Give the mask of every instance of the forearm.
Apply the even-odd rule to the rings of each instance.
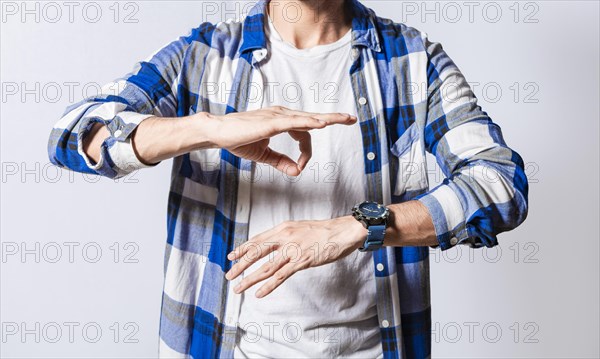
[[[214,117],[203,114],[197,114],[192,116],[171,118],[157,117],[152,117],[142,121],[131,135],[134,151],[139,160],[148,165],[155,164],[163,160],[196,150],[215,146],[210,139],[210,134],[214,132],[216,121]],[[96,163],[100,160],[101,145],[110,134],[106,126],[97,122],[83,141],[84,152]]]
[[[438,243],[432,219],[426,207],[419,201],[414,200],[386,206],[390,212],[386,232],[384,238],[384,246],[433,246],[438,244]],[[344,220],[345,226],[352,229],[352,240],[357,248],[362,245],[366,238],[367,234],[367,229],[359,222],[350,215],[339,218]]]
[[[438,244],[432,219],[426,207],[419,201],[414,200],[387,206],[390,212],[384,243],[385,246],[432,246]]]

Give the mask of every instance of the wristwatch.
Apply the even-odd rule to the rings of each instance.
[[[363,245],[359,249],[359,251],[373,251],[381,248],[384,242],[384,237],[387,226],[387,222],[389,215],[389,209],[383,205],[373,202],[366,201],[355,205],[352,209],[352,213],[353,217],[363,224],[368,231],[368,233]]]

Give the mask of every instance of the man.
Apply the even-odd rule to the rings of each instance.
[[[521,157],[505,144],[499,127],[482,111],[462,74],[440,46],[418,30],[379,17],[356,0],[258,2],[243,20],[203,24],[138,64],[130,74],[106,86],[102,94],[71,106],[53,129],[48,147],[51,162],[75,170],[116,178],[173,157],[172,181],[169,199],[164,291],[160,327],[160,355],[164,357],[349,357],[424,358],[430,356],[429,246],[447,249],[459,244],[481,247],[498,245],[496,234],[515,228],[526,218],[528,188]],[[425,150],[433,153],[448,179],[430,190],[426,174]],[[285,16],[292,4],[300,15],[290,22]]]

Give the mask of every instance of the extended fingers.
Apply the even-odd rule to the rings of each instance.
[[[339,124],[349,125],[354,123],[358,120],[356,117],[349,114],[339,113],[325,113],[323,114],[316,114],[312,116],[318,120],[324,122],[328,125]]]
[[[234,279],[242,273],[255,262],[277,249],[277,243],[268,241],[271,237],[281,231],[284,227],[285,222],[271,229],[257,235],[228,254],[227,257],[230,261],[238,260],[226,274],[226,279],[230,280]]]
[[[356,122],[356,117],[347,113],[323,113],[309,112],[294,110],[283,107],[278,107],[281,109],[281,113],[289,115],[306,116],[322,121],[326,122],[328,124],[340,123],[345,124],[350,124]]]
[[[355,123],[357,119],[356,117],[349,114],[337,113],[326,113],[322,114],[313,114],[309,115],[303,114],[304,115],[296,114],[287,116],[292,120],[288,123],[290,127],[286,130],[302,130],[323,128],[330,125],[339,124],[349,125]]]
[[[234,293],[240,293],[244,291],[250,287],[270,277],[289,261],[289,257],[279,254],[272,259],[263,264],[262,264],[260,268],[244,278],[234,289]]]
[[[225,279],[232,280],[236,278],[248,268],[253,264],[271,252],[265,248],[261,248],[262,246],[258,245],[256,250],[250,251],[248,252],[238,260],[226,274]]]
[[[255,271],[246,276],[240,282],[234,289],[237,294],[262,281],[269,279],[256,293],[256,297],[260,298],[270,293],[296,272],[310,267],[314,264],[315,257],[312,250],[303,249],[299,241],[302,235],[295,231],[295,222],[286,221],[277,226],[254,237],[227,255],[229,260],[240,259],[225,276],[227,280],[232,280],[248,269],[252,265],[269,253],[276,251],[275,257],[264,263]],[[285,238],[285,240],[276,240],[277,237]],[[264,245],[268,243],[272,244],[268,248]],[[252,246],[257,249],[251,251]]]
[[[278,270],[272,274],[271,279],[264,284],[256,291],[255,295],[257,298],[261,298],[269,294],[295,273],[301,269],[296,263],[287,263]]]
[[[276,132],[283,132],[292,130],[305,131],[312,129],[317,129],[325,127],[329,125],[338,124],[344,124],[348,125],[357,121],[356,117],[349,114],[341,113],[316,113],[293,110],[278,106],[270,108],[277,114],[272,120],[275,121],[275,128]],[[281,117],[286,118],[283,122]]]

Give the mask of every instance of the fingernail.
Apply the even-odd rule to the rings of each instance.
[[[260,289],[256,291],[255,295],[257,298],[261,298],[263,295],[264,294],[262,289]]]
[[[233,260],[235,258],[235,254],[234,252],[230,252],[227,256],[227,257],[229,260]]]
[[[234,292],[238,293],[241,287],[241,284],[237,284],[234,288]]]

